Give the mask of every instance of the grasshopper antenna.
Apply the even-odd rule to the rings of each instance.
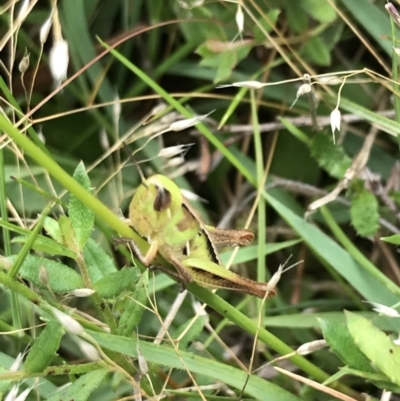
[[[141,168],[138,163],[130,152],[129,149],[128,145],[124,142],[122,142],[123,146],[124,149],[128,156],[128,160],[131,160],[136,167],[140,177],[143,184],[145,184],[145,177]]]

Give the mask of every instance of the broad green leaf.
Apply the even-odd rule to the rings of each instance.
[[[316,36],[307,40],[304,46],[301,51],[305,53],[313,62],[321,66],[327,66],[331,64],[331,59],[329,50],[323,40],[320,37]]]
[[[305,11],[316,20],[323,23],[330,23],[335,20],[337,15],[335,9],[327,1],[313,0],[299,0],[300,3]]]
[[[41,236],[38,236],[32,246],[32,250],[33,249],[38,252],[43,252],[53,256],[66,256],[70,258],[74,259],[78,256],[72,250],[53,240],[49,238]],[[18,243],[25,244],[27,240],[27,237],[18,236],[12,239],[12,243]]]
[[[105,251],[101,245],[92,239],[89,239],[86,244],[83,250],[84,258],[91,280],[94,283],[105,276],[106,276],[117,271],[113,261],[109,255]]]
[[[118,327],[118,333],[123,336],[131,336],[135,330],[141,319],[144,311],[144,307],[147,303],[147,287],[148,283],[147,274],[144,274],[138,281],[135,289],[133,292],[126,295],[126,299],[124,301],[124,309],[119,320]]]
[[[75,239],[79,250],[83,249],[93,230],[95,216],[92,210],[74,195],[72,193],[69,201],[68,214],[71,220],[75,235]],[[92,191],[90,180],[86,172],[83,162],[80,162],[77,167],[73,175],[74,179],[87,190],[90,192]]]
[[[381,276],[378,270],[374,273],[364,268],[351,257],[351,255],[321,230],[295,214],[288,208],[269,194],[264,192],[264,195],[269,203],[279,214],[303,239],[314,253],[320,258],[328,263],[352,285],[364,298],[370,301],[382,303],[388,305],[393,305],[398,302],[398,298],[393,292],[389,290],[383,275]]]
[[[234,264],[245,263],[258,258],[257,251],[258,245],[251,245],[239,249],[234,260]],[[263,247],[265,256],[280,250],[291,247],[301,242],[301,240],[289,240],[278,243],[268,243]],[[225,265],[229,260],[233,252],[234,251],[230,250],[224,252],[220,254],[220,258],[223,265]]]
[[[235,51],[227,51],[218,57],[218,66],[216,75],[214,81],[215,83],[226,80],[231,74],[233,69],[237,64],[238,63],[237,54]]]
[[[25,370],[29,373],[40,372],[48,366],[56,355],[56,353],[59,348],[61,339],[64,333],[64,330],[62,326],[58,321],[53,320],[48,322],[46,326],[38,336],[28,354],[25,363]]]
[[[351,165],[351,160],[345,153],[342,148],[334,144],[333,144],[331,136],[327,135],[326,132],[315,136],[312,141],[310,149],[313,156],[314,156],[320,167],[327,171],[332,177],[339,178],[343,178],[346,171]]]
[[[46,269],[49,280],[48,285],[51,290],[56,293],[63,293],[71,291],[75,289],[84,287],[82,278],[78,273],[71,268],[58,262],[44,258],[32,255],[28,255],[23,263],[19,272],[20,276],[25,279],[30,281],[40,288],[46,288],[40,281],[39,276],[40,268],[42,267]],[[13,260],[13,256],[9,259]]]
[[[285,314],[274,316],[267,316],[264,320],[264,325],[267,327],[276,327],[296,329],[318,329],[320,326],[319,320],[329,321],[332,324],[336,324],[340,325],[345,323],[345,316],[343,312],[318,312],[314,313],[307,313]],[[395,319],[384,316],[378,316],[376,312],[359,312],[359,315],[372,320],[376,326],[383,330],[392,331],[400,331],[400,319]],[[306,308],[306,305],[302,306],[301,304],[297,306],[301,309]]]
[[[374,383],[378,387],[387,391],[397,392],[396,393],[400,392],[400,386],[398,386],[389,381],[389,380],[385,375],[381,373],[377,373],[365,372],[345,366],[340,370],[345,374],[350,374],[359,377],[363,378]]]
[[[362,191],[356,194],[352,200],[350,212],[352,224],[356,230],[359,235],[364,236],[373,236],[377,231],[379,227],[379,221],[378,202],[376,198],[373,194],[366,190],[362,190]]]
[[[345,324],[341,324],[328,320],[319,319],[320,326],[324,337],[334,353],[336,353],[341,360],[352,368],[369,372],[375,372],[367,358],[363,355],[357,347]]]
[[[368,320],[354,313],[346,311],[346,320],[349,331],[360,351],[370,360],[372,364],[390,379],[395,384],[400,385],[400,347],[394,344],[390,337],[376,327]]]
[[[285,14],[289,25],[295,32],[299,34],[305,32],[308,26],[308,17],[302,6],[299,1],[292,2],[286,3],[285,8],[286,13]]]
[[[376,45],[385,51],[385,52],[389,57],[393,57],[393,50],[391,40],[382,40],[381,36],[382,34],[382,27],[387,26],[387,31],[390,32],[390,24],[389,17],[382,3],[376,3],[367,1],[363,3],[361,8],[359,0],[340,0],[341,5],[344,7],[357,22],[360,26],[364,27],[364,29],[370,36],[370,38],[374,40]]]
[[[400,245],[400,234],[393,234],[395,235],[384,237],[379,238],[383,241],[396,245]]]
[[[109,274],[95,282],[94,286],[94,290],[103,298],[108,299],[121,295],[123,291],[129,289],[133,289],[142,273],[137,267],[128,267],[116,272]]]
[[[109,373],[109,369],[100,369],[87,373],[81,376],[70,385],[60,392],[58,392],[48,399],[48,401],[73,400],[76,401],[87,401],[92,392],[97,389],[105,377]]]
[[[140,341],[140,349],[148,364],[152,363],[172,368],[188,370],[194,374],[198,374],[213,378],[237,389],[241,390],[247,378],[247,373],[239,369],[214,360],[201,357],[185,351],[179,351],[178,355],[173,348],[166,346]],[[301,401],[298,397],[274,384],[255,375],[251,375],[246,386],[245,394],[258,400],[266,400],[265,395],[268,394],[268,400],[279,401]],[[137,357],[137,340],[134,338],[129,338],[86,330],[101,346],[128,356],[135,358]]]

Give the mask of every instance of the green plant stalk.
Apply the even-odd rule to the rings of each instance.
[[[400,288],[392,281],[377,269],[361,252],[357,249],[346,235],[341,229],[334,219],[327,207],[321,207],[320,209],[321,213],[330,229],[339,241],[343,246],[362,267],[373,275],[378,280],[388,287],[390,291],[399,296],[400,296]]]
[[[27,240],[19,253],[17,258],[9,272],[10,277],[15,278],[19,271],[22,265],[33,245],[38,236],[39,232],[41,229],[45,218],[48,214],[51,209],[52,205],[50,203],[45,209],[42,213],[40,218],[37,222],[34,229],[29,235]]]
[[[392,78],[394,82],[393,84],[394,98],[394,105],[396,121],[400,123],[400,87],[398,83],[399,81],[399,70],[398,57],[395,51],[392,51]],[[392,37],[392,45],[394,50],[397,47],[396,32],[396,26],[394,22],[393,18],[390,18],[391,23]],[[400,133],[397,133],[397,141],[400,148]]]
[[[193,117],[193,113],[188,110],[146,74],[127,59],[118,52],[99,39],[99,41],[105,48],[110,50],[110,53],[143,81],[163,98],[167,102],[180,113],[187,118]],[[256,186],[256,181],[246,169],[245,170],[239,161],[207,128],[204,124],[199,123],[195,126],[215,147],[217,149],[233,164],[252,185]]]
[[[57,375],[74,374],[82,374],[93,371],[99,369],[104,368],[104,364],[101,362],[91,362],[91,363],[76,365],[49,366],[41,372],[34,372],[29,374],[24,370],[14,372],[0,373],[0,381],[9,380],[18,381],[27,378],[45,377]]]
[[[30,139],[25,136],[16,128],[2,115],[0,115],[0,129],[7,133],[15,142],[22,149],[33,159],[44,168],[69,191],[72,193],[85,204],[89,206],[92,210],[110,226],[124,237],[132,238],[141,246],[145,247],[145,241],[141,238],[123,222],[108,208],[94,196],[87,191],[80,185],[67,173],[49,156],[36,146]]]
[[[0,151],[0,205],[1,219],[6,223],[8,223],[7,196],[6,195],[6,184],[4,158],[4,147]],[[18,329],[22,328],[21,313],[18,299],[17,294],[12,290],[10,296],[11,311],[12,319],[14,327]],[[10,232],[4,225],[2,230],[3,234],[4,252],[6,257],[11,255],[11,239]]]
[[[10,276],[4,272],[0,271],[0,283],[7,287],[13,291],[23,296],[38,306],[42,303],[42,299],[35,292],[31,290],[25,285],[20,283],[21,282],[16,281]],[[19,327],[14,326],[14,330]]]
[[[7,206],[6,187],[5,169],[4,162],[4,151],[3,147],[0,151],[0,207],[1,217],[4,222],[8,223],[8,214]],[[2,232],[3,230],[3,234],[4,250],[5,256],[11,255],[11,247],[10,245],[11,241],[10,234],[9,230],[3,227]]]
[[[261,282],[266,282],[266,258],[264,252],[264,248],[266,241],[266,206],[264,197],[260,196],[258,198],[257,212],[258,234],[257,261],[257,280]],[[256,98],[254,89],[250,91],[251,99],[251,107],[252,121],[254,136],[254,141],[256,165],[257,187],[257,191],[261,191],[264,187],[263,179],[264,175],[264,163],[262,143],[260,130],[257,113],[258,111]],[[262,300],[258,300],[258,309],[261,316],[264,316],[264,308],[261,308],[262,304]]]

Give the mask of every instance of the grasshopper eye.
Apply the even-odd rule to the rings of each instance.
[[[166,209],[170,206],[171,202],[171,194],[168,190],[163,187],[157,187],[157,192],[153,205],[154,210],[158,212]]]

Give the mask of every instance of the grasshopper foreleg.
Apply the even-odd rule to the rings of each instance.
[[[140,261],[141,263],[147,267],[149,267],[152,262],[155,258],[157,254],[158,248],[158,242],[156,241],[152,241],[150,245],[150,247],[146,254],[144,256],[140,249],[137,245],[132,239],[122,237],[124,238],[113,238],[114,243],[117,245],[122,244],[129,244],[132,250],[135,255]]]

